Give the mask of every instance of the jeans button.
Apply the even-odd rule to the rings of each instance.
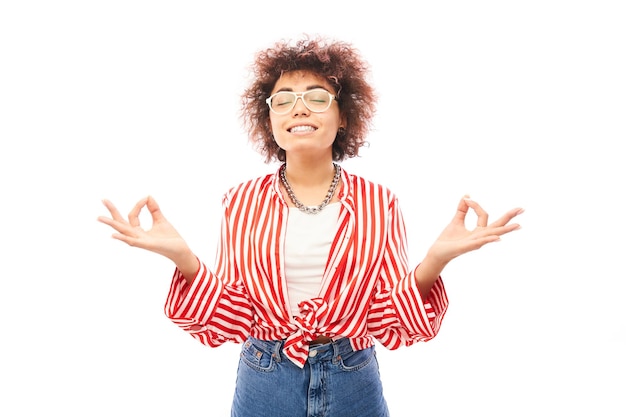
[[[318,353],[317,350],[313,350],[309,352],[309,357],[315,357],[317,354]]]

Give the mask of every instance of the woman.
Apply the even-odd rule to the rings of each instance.
[[[250,136],[267,162],[281,161],[277,171],[234,187],[224,195],[221,238],[214,268],[208,268],[193,252],[162,214],[156,201],[150,197],[139,200],[125,221],[111,201],[103,201],[112,216],[98,219],[118,231],[112,236],[125,243],[164,255],[177,265],[165,306],[168,317],[202,343],[214,347],[228,341],[243,343],[232,407],[232,416],[290,417],[321,416],[388,416],[374,351],[374,340],[390,349],[432,339],[438,333],[448,302],[440,273],[453,258],[491,242],[520,227],[509,222],[523,210],[514,208],[489,225],[487,212],[469,198],[461,198],[455,215],[417,267],[409,270],[403,217],[396,197],[389,189],[342,170],[338,162],[357,155],[365,140],[375,109],[375,93],[367,81],[368,67],[354,47],[343,42],[307,38],[294,42],[280,42],[258,54],[253,66],[255,78],[243,95],[242,116]],[[150,212],[154,223],[150,230],[143,230],[137,217],[145,206]],[[477,214],[477,226],[471,230],[465,229],[465,216],[470,209]]]

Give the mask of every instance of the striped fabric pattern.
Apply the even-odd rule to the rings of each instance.
[[[349,338],[354,349],[358,350],[373,346],[375,338],[385,347],[393,349],[432,339],[437,334],[449,303],[441,277],[437,280],[426,299],[422,299],[415,276],[416,268],[409,271],[404,221],[396,196],[384,187],[342,170],[342,185],[338,192],[341,205],[338,231],[332,244],[324,273],[319,297],[299,303],[299,316],[291,317],[283,261],[285,233],[289,209],[280,191],[278,171],[238,185],[224,194],[221,233],[214,266],[211,270],[202,262],[193,283],[189,284],[176,269],[165,304],[165,314],[177,325],[203,344],[214,347],[229,341],[242,344],[249,335],[262,340],[285,340],[284,352],[296,364],[302,368],[308,356],[308,342],[320,335]]]

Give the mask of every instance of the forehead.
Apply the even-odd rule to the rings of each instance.
[[[324,88],[329,91],[334,92],[333,88],[325,78],[314,72],[302,70],[284,72],[276,82],[272,91],[276,91],[280,89],[291,89],[294,91],[305,91],[310,88],[315,86]]]

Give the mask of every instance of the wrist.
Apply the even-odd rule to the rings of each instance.
[[[431,249],[427,253],[423,260],[422,260],[421,264],[426,266],[433,271],[437,271],[441,272],[449,262],[450,260],[443,257],[439,256]]]
[[[193,279],[199,268],[199,261],[197,257],[191,250],[188,250],[183,253],[171,259],[186,279]]]

